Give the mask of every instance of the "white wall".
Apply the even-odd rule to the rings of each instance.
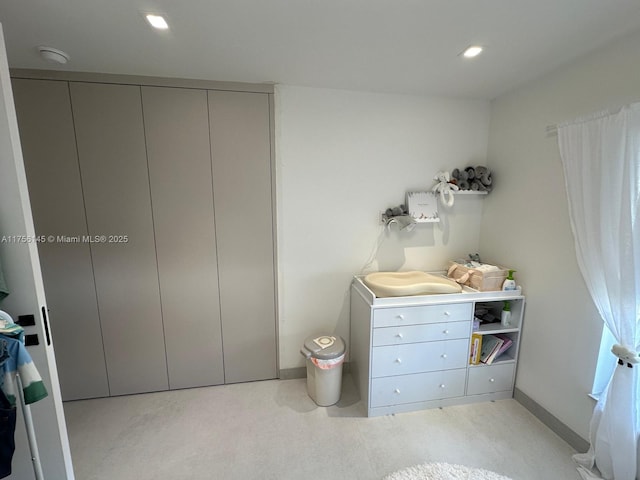
[[[545,134],[545,127],[597,111],[640,100],[640,33],[635,33],[492,102],[488,164],[494,171],[496,189],[486,200],[481,235],[480,250],[519,270],[516,275],[527,296],[527,305],[516,387],[530,397],[586,440],[594,402],[587,395],[591,389],[603,323],[592,303],[577,265],[569,219],[562,167],[556,137]]]
[[[378,222],[379,211],[404,202],[405,191],[430,189],[434,184],[433,177],[438,170],[486,163],[489,107],[485,101],[455,100],[283,86],[278,86],[275,93],[277,177],[280,369],[304,366],[299,350],[305,337],[317,333],[336,333],[349,340],[349,288],[353,275],[360,273],[382,229]],[[384,238],[374,270],[440,270],[446,267],[446,261],[478,250],[482,202],[479,196],[458,196],[452,210],[444,213],[441,224],[421,224],[411,233],[398,233],[395,226]]]

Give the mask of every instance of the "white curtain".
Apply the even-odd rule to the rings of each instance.
[[[640,221],[638,214],[640,198],[640,102],[623,108],[616,114],[605,113],[558,126],[558,137],[568,196],[571,222],[579,266],[593,300],[602,318],[615,337],[617,342],[637,352],[640,348],[638,328],[640,309]],[[638,473],[638,457],[639,416],[638,412],[640,363],[631,368],[625,363],[617,366],[595,408],[591,423],[589,452],[573,456],[584,479],[603,478],[609,480],[635,480]]]

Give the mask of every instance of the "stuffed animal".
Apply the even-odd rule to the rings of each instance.
[[[468,180],[472,180],[477,177],[476,176],[474,167],[466,167],[465,169],[466,175],[467,173]]]
[[[399,206],[388,208],[385,212],[386,217],[390,218],[396,216],[407,215],[408,213],[407,209],[405,205],[399,205]]]
[[[471,179],[469,176],[469,172],[465,169],[461,169],[455,168],[451,174],[452,178],[452,182],[458,186],[460,190],[471,190]]]
[[[479,166],[473,167],[469,166],[461,170],[456,168],[457,169],[452,170],[451,176],[452,178],[451,182],[457,185],[460,190],[485,191],[489,193],[492,189],[492,179],[490,170],[484,166]]]
[[[449,172],[445,171],[439,171],[434,178],[438,183],[432,188],[432,191],[440,194],[440,198],[443,205],[450,207],[454,204],[454,197],[453,192],[459,190],[459,186],[455,184],[451,183],[450,178]]]

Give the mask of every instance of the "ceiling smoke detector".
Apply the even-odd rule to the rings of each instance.
[[[39,46],[38,50],[42,58],[48,61],[60,64],[65,64],[69,61],[70,57],[67,53],[55,48],[46,46]]]

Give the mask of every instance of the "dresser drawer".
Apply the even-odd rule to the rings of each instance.
[[[464,389],[466,373],[466,369],[460,369],[443,372],[434,372],[373,379],[371,385],[370,408],[400,404],[464,396]]]
[[[463,322],[458,322],[438,323],[377,328],[373,329],[373,346],[390,345],[452,339],[469,338],[471,330],[471,321],[465,321]]]
[[[467,388],[467,395],[472,395],[489,393],[512,390],[514,378],[515,363],[509,363],[507,364],[498,364],[494,365],[473,367],[469,369],[469,376]]]
[[[460,303],[456,304],[445,304],[410,307],[379,309],[374,310],[373,317],[373,327],[384,327],[404,325],[435,323],[453,321],[457,321],[472,320],[472,314],[473,308],[471,303]]]
[[[466,367],[468,360],[468,353],[469,343],[468,339],[454,340],[374,347],[372,351],[372,377],[380,377],[450,369]]]

